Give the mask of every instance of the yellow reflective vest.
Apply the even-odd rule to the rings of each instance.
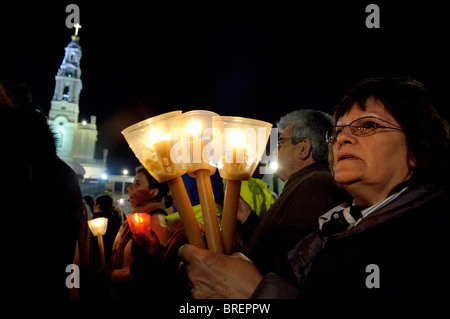
[[[204,225],[204,223],[202,213],[201,206],[199,203],[198,205],[194,205],[193,208],[197,221],[203,225]],[[178,211],[174,213],[170,214],[167,216],[165,216],[165,219],[166,223],[172,223],[181,219],[180,218]],[[219,220],[221,219],[222,211],[222,206],[216,203],[215,203],[217,215]]]
[[[248,181],[242,181],[240,194],[243,199],[258,216],[262,217],[275,201],[269,188],[261,179],[257,178],[252,178]]]

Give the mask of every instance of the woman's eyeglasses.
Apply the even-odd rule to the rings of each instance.
[[[358,136],[369,136],[375,134],[377,129],[381,128],[388,129],[392,129],[400,131],[405,131],[399,126],[394,124],[376,117],[371,116],[367,116],[355,120],[350,123],[351,124],[339,126],[334,126],[327,131],[326,137],[326,141],[331,144],[336,143],[338,135],[342,132],[345,127],[349,126],[353,135]],[[385,123],[392,125],[393,127],[382,125]]]

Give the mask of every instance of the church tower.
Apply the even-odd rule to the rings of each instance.
[[[82,87],[81,76],[80,61],[82,56],[77,27],[76,32],[68,46],[65,49],[65,56],[55,78],[56,83],[50,110],[49,115],[49,120],[53,122],[53,130],[56,135],[57,153],[63,160],[68,161],[72,160],[73,139],[78,122],[79,108],[79,98]]]
[[[82,55],[81,47],[79,41],[78,31],[81,26],[75,25],[75,34],[65,49],[65,54],[61,65],[55,77],[55,87],[50,109],[49,114],[49,124],[56,137],[57,155],[71,166],[82,166],[85,172],[85,178],[94,179],[100,179],[101,175],[106,173],[106,158],[107,150],[103,151],[105,155],[103,161],[94,160],[96,142],[98,134],[95,115],[90,117],[90,122],[84,120],[79,123],[79,103],[82,87],[80,63]]]

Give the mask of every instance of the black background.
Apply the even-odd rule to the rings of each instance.
[[[283,115],[298,108],[315,108],[331,113],[346,89],[355,82],[374,76],[410,76],[424,83],[432,92],[440,114],[449,119],[447,93],[449,64],[449,6],[446,1],[371,1],[179,1],[112,1],[71,1],[79,6],[81,28],[79,32],[82,55],[81,63],[83,88],[80,99],[80,120],[96,114],[99,133],[96,154],[101,157],[103,147],[109,149],[108,164],[110,174],[119,174],[123,168],[133,169],[138,162],[120,133],[126,127],[149,117],[173,110],[207,109],[223,115],[233,115],[254,118],[274,123]],[[24,82],[28,84],[36,106],[48,112],[53,94],[56,74],[64,56],[64,50],[75,31],[65,26],[67,1],[42,2],[2,1],[0,5],[0,39],[1,47],[0,76],[5,82]],[[380,29],[366,28],[366,5],[376,3],[380,9]]]

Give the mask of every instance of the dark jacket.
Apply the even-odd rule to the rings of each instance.
[[[154,255],[150,255],[143,251],[144,247],[133,242],[132,249],[134,260],[131,265],[131,274],[133,278],[133,283],[135,291],[135,297],[144,298],[154,297],[163,298],[177,297],[185,299],[192,299],[190,283],[185,271],[180,270],[180,264],[183,260],[178,255],[179,248],[188,243],[184,228],[180,228],[171,236],[169,240],[164,246],[160,245],[159,249]],[[203,230],[202,237],[206,239]]]
[[[318,228],[317,218],[345,200],[350,196],[335,185],[327,164],[315,163],[304,168],[292,175],[286,183],[280,196],[265,214],[257,226],[249,224],[253,221],[250,220],[241,225],[238,230],[245,233],[254,230],[245,253],[255,264],[262,274],[274,271],[279,271],[283,266],[284,260],[288,251],[294,248],[297,243],[307,235]]]
[[[108,265],[110,262],[112,252],[113,244],[115,240],[118,231],[121,225],[119,219],[115,215],[113,211],[105,210],[101,210],[93,213],[93,219],[103,217],[108,219],[107,229],[105,235],[103,235],[104,246],[105,260]],[[94,250],[98,250],[98,242],[96,238],[93,239]],[[100,256],[99,253],[95,253],[96,256]],[[100,264],[101,260],[98,260],[99,265]]]
[[[14,106],[0,105],[0,117],[2,121],[2,133],[3,186],[1,192],[5,200],[2,201],[2,218],[0,222],[4,251],[0,265],[0,272],[3,276],[0,292],[0,296],[38,298],[67,298],[69,291],[66,285],[66,280],[69,275],[66,268],[73,263],[77,237],[83,214],[82,197],[77,176],[67,164],[57,157],[54,141],[46,119],[41,113],[37,112],[30,102]]]
[[[320,299],[421,298],[436,298],[443,299],[449,297],[449,242],[447,237],[449,216],[448,212],[449,202],[448,193],[438,189],[432,185],[425,185],[409,189],[392,202],[369,215],[354,227],[325,241],[317,232],[311,234],[298,244],[296,248],[289,253],[289,259],[298,282],[296,289],[273,273],[265,277],[253,294],[253,298],[285,298]],[[379,284],[379,288],[371,287],[376,280]]]

